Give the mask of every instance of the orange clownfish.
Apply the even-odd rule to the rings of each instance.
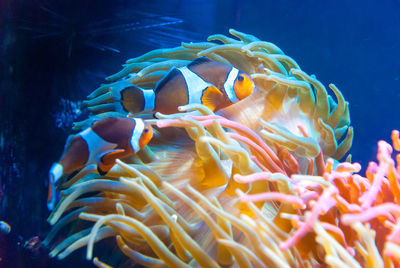
[[[95,122],[91,127],[86,129],[79,133],[68,138],[61,158],[57,163],[53,164],[49,172],[49,192],[47,204],[49,210],[52,210],[56,201],[55,191],[57,183],[63,175],[69,174],[82,168],[87,165],[96,164],[99,174],[104,175],[112,168],[117,158],[122,158],[136,153],[149,143],[153,135],[153,130],[150,124],[138,118],[111,118]]]
[[[166,114],[178,113],[178,107],[183,105],[201,103],[213,111],[217,111],[241,100],[249,96],[253,91],[255,86],[249,75],[232,66],[214,61],[206,57],[202,57],[192,61],[189,65],[179,68],[172,68],[157,84],[154,90],[150,89],[143,89],[134,85],[128,85],[120,91],[120,100],[124,110],[134,114],[144,111],[160,112]]]

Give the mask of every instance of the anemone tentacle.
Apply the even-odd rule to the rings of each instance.
[[[298,63],[273,44],[231,29],[232,37],[219,34],[210,36],[206,42],[183,43],[178,47],[155,50],[127,61],[121,71],[108,77],[109,83],[102,85],[91,94],[85,102],[91,113],[88,119],[75,124],[76,129],[86,127],[100,118],[127,116],[118,98],[122,85],[155,86],[171,67],[181,67],[204,54],[216,61],[230,64],[248,73],[256,85],[256,91],[247,98],[215,113],[200,104],[179,107],[180,114],[158,115],[150,121],[159,134],[148,145],[148,152],[119,160],[106,176],[100,176],[93,167],[87,167],[60,186],[63,197],[49,219],[54,228],[44,242],[52,248],[51,255],[63,258],[80,247],[87,246],[87,256],[99,267],[108,267],[106,263],[95,258],[104,254],[96,248],[96,243],[115,243],[129,263],[152,267],[310,267],[314,265],[361,267],[398,267],[400,256],[400,156],[392,157],[393,147],[382,140],[378,145],[378,160],[370,164],[364,177],[358,174],[361,168],[359,164],[348,162],[338,163],[350,149],[353,137],[353,129],[350,123],[349,104],[335,85],[328,85],[333,94],[314,76],[303,72]],[[73,222],[78,222],[71,230],[71,235],[58,244],[54,241]],[[399,134],[394,130],[392,137],[394,150],[400,150]]]

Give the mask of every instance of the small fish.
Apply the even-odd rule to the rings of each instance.
[[[250,77],[245,73],[232,66],[214,61],[206,57],[202,57],[192,61],[189,65],[179,68],[172,68],[157,84],[154,90],[150,89],[143,89],[134,85],[126,85],[126,87],[120,90],[120,100],[124,110],[134,114],[146,111],[160,112],[166,114],[178,113],[178,107],[182,105],[200,103],[204,105],[213,111],[217,111],[241,100],[249,96],[253,91],[255,86]]]
[[[0,232],[4,234],[7,234],[11,232],[11,228],[9,224],[3,221],[0,221]]]
[[[66,143],[61,159],[51,167],[49,174],[49,190],[47,203],[49,210],[52,210],[56,201],[56,184],[63,175],[69,174],[82,168],[87,165],[96,164],[99,174],[104,175],[112,168],[117,158],[122,158],[136,153],[150,142],[153,135],[153,130],[150,124],[138,118],[111,118],[95,122],[92,126],[75,135],[69,136]]]

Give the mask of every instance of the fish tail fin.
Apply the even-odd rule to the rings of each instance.
[[[121,104],[124,110],[133,114],[139,113],[143,111],[145,108],[145,100],[144,96],[143,89],[134,85],[125,88],[120,92],[121,96]]]
[[[60,163],[57,163],[53,164],[49,172],[48,196],[47,202],[47,206],[50,211],[53,210],[54,207],[57,200],[57,194],[56,187],[59,181],[63,175],[63,167]]]
[[[221,98],[223,95],[219,89],[214,86],[208,86],[203,92],[201,99],[202,104],[209,108],[210,110],[215,111],[215,109],[219,106]]]
[[[48,210],[51,211],[53,210],[57,200],[56,195],[56,188],[54,184],[53,184],[49,181],[48,189],[48,193],[47,206]]]

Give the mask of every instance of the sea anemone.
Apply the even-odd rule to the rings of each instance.
[[[210,36],[207,42],[183,44],[179,47],[152,51],[128,61],[123,70],[107,79],[113,83],[102,85],[90,95],[85,103],[93,113],[88,120],[74,124],[77,129],[85,127],[95,120],[112,116],[125,116],[118,99],[119,85],[126,82],[151,88],[173,66],[183,66],[193,59],[204,55],[218,61],[230,64],[250,74],[258,89],[250,97],[215,114],[202,105],[190,105],[179,107],[182,113],[171,115],[157,114],[158,119],[151,120],[159,134],[147,147],[135,157],[119,160],[106,176],[97,175],[95,167],[88,166],[63,184],[62,199],[48,219],[53,227],[44,243],[53,247],[50,255],[62,259],[81,247],[87,246],[87,258],[101,268],[109,265],[93,257],[95,242],[112,237],[129,264],[138,264],[148,267],[181,267],[190,266],[213,267],[225,266],[250,267],[309,267],[317,265],[361,267],[391,267],[399,265],[400,251],[399,229],[400,156],[396,157],[397,165],[391,157],[393,147],[382,140],[378,144],[378,163],[370,162],[365,177],[357,174],[361,168],[358,163],[351,163],[351,157],[347,157],[346,162],[339,163],[351,147],[353,133],[350,121],[348,104],[335,86],[330,85],[335,97],[331,97],[324,86],[313,76],[303,72],[296,62],[271,43],[258,40],[253,36],[230,30],[237,39],[221,35]],[[74,232],[58,244],[51,241],[65,229],[70,229]],[[394,130],[392,137],[394,149],[400,150],[399,134]]]

